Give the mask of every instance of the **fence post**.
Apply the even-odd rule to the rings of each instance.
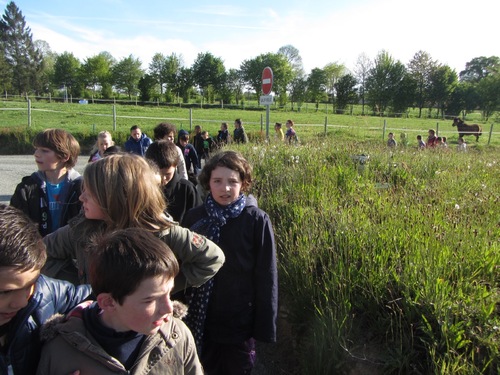
[[[113,111],[113,131],[116,131],[116,106],[114,103],[112,107]]]
[[[260,130],[262,134],[263,131],[263,115],[261,112],[260,119]]]
[[[328,116],[325,116],[324,130],[325,136],[327,133],[327,128],[328,120]]]
[[[492,135],[494,123],[492,123],[490,128],[488,141],[487,145],[490,145],[490,143]]]
[[[27,102],[28,106],[28,127],[31,127],[31,101],[29,98]]]
[[[192,108],[189,108],[189,129],[191,132],[192,128],[193,116],[193,112]]]
[[[437,122],[436,125],[436,136],[439,136],[439,122]]]
[[[386,123],[386,119],[384,119],[383,131],[382,138],[384,141],[385,139]]]

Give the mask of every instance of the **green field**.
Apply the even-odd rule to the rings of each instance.
[[[293,353],[281,373],[316,374],[500,374],[500,136],[494,132],[489,146],[486,131],[477,143],[469,136],[469,152],[460,154],[455,150],[457,135],[449,120],[330,115],[325,133],[325,113],[271,112],[271,122],[295,120],[301,143],[294,146],[262,142],[261,121],[264,111],[215,110],[192,109],[193,124],[200,124],[214,135],[221,121],[232,122],[241,116],[252,142],[242,146],[228,146],[242,152],[254,166],[254,194],[273,222],[278,250],[280,281],[280,315],[288,327],[286,335],[278,337]],[[80,141],[83,136],[95,141],[95,131],[112,130],[111,106],[33,103],[32,129],[27,131],[26,110],[1,110],[2,129],[0,136],[28,143],[31,135],[45,127],[63,127],[75,133]],[[117,129],[114,138],[124,141],[130,125],[138,123],[148,132],[160,121],[168,121],[189,130],[189,109],[121,107],[117,109]],[[436,127],[449,139],[449,149],[416,150],[415,135]],[[382,136],[385,122],[387,131],[408,133],[410,145],[389,151]],[[355,157],[362,154],[370,158],[362,165]],[[13,103],[2,103],[0,109],[13,107]]]

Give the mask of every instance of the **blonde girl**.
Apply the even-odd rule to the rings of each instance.
[[[91,155],[88,162],[94,162],[102,158],[106,149],[115,145],[114,141],[112,140],[112,136],[110,132],[106,131],[101,131],[98,135],[97,140],[91,151]]]
[[[84,213],[64,227],[45,238],[49,260],[44,274],[57,278],[60,273],[60,262],[75,259],[78,266],[79,283],[88,283],[87,256],[86,250],[91,237],[96,234],[134,227],[142,228],[152,232],[165,242],[175,253],[181,265],[180,275],[176,278],[174,292],[181,290],[189,286],[199,286],[212,278],[224,262],[224,254],[216,244],[206,238],[176,224],[165,215],[166,205],[163,195],[157,182],[154,172],[144,158],[133,154],[114,154],[87,165],[84,174],[83,191],[80,197]]]

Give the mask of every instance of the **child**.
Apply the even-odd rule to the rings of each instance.
[[[146,158],[154,163],[158,169],[161,180],[162,190],[167,203],[167,211],[176,222],[181,222],[186,212],[192,208],[202,204],[201,198],[194,184],[190,180],[181,179],[176,171],[176,167],[178,163],[179,157],[175,146],[173,143],[163,140],[153,142],[146,152]]]
[[[436,147],[437,143],[437,139],[435,130],[433,129],[429,129],[428,131],[427,146],[432,148]]]
[[[209,159],[213,148],[214,146],[214,142],[208,131],[207,132],[206,130],[201,133],[204,140],[203,147],[203,154],[202,158],[206,160],[205,161]]]
[[[287,143],[292,144],[292,143],[296,143],[298,142],[298,138],[294,128],[294,122],[291,120],[287,120],[286,125],[287,130],[285,136]]]
[[[40,271],[46,259],[46,251],[40,235],[36,227],[28,217],[16,208],[0,203],[0,374],[29,375],[35,374],[40,355],[39,328],[49,317],[56,313],[67,313],[90,294],[92,289],[87,285],[76,287],[69,283],[44,277]]]
[[[400,135],[401,145],[405,147],[409,146],[408,145],[408,138],[406,133],[401,133]]]
[[[91,151],[91,155],[88,162],[93,162],[102,158],[105,152],[109,147],[114,146],[114,142],[111,135],[108,131],[102,131],[98,134],[98,138],[96,143]]]
[[[176,145],[181,149],[184,159],[188,175],[188,179],[194,183],[196,180],[195,176],[199,174],[200,170],[198,167],[199,162],[198,159],[198,155],[193,145],[189,144],[189,133],[185,130],[181,129],[178,134],[178,141]]]
[[[86,166],[84,174],[83,192],[80,198],[83,203],[84,217],[80,216],[71,221],[70,224],[44,238],[49,257],[61,260],[75,259],[78,266],[78,276],[81,283],[88,283],[88,253],[86,249],[90,237],[96,234],[131,227],[139,227],[152,232],[169,245],[178,257],[181,264],[181,271],[174,287],[180,290],[192,285],[200,285],[212,278],[224,261],[224,255],[221,249],[211,241],[180,226],[173,222],[165,215],[166,205],[164,197],[157,182],[154,172],[148,164],[145,158],[132,154],[125,153],[111,155]],[[51,270],[49,276],[58,277]]]
[[[426,147],[426,143],[422,140],[422,136],[421,135],[417,135],[418,150],[419,149],[425,149]]]
[[[142,156],[144,156],[147,149],[152,142],[152,140],[144,133],[143,133],[138,125],[133,125],[130,129],[130,136],[124,145],[126,152],[133,153]]]
[[[33,143],[35,150],[34,155],[38,170],[31,175],[23,178],[21,183],[17,186],[9,204],[20,209],[39,225],[39,232],[44,236],[67,224],[70,219],[78,214],[81,208],[81,204],[78,199],[81,191],[81,175],[72,168],[76,165],[80,149],[79,143],[71,134],[62,129],[48,129],[35,136]]]
[[[198,167],[201,171],[201,157],[203,154],[203,144],[204,140],[201,133],[202,133],[202,127],[199,125],[195,125],[194,130],[193,146],[194,146],[198,156],[198,160],[199,162]]]
[[[276,138],[277,142],[282,143],[284,140],[284,134],[282,128],[282,124],[277,122],[275,124],[275,140]]]
[[[168,123],[159,123],[154,129],[154,137],[155,141],[162,140],[166,140],[173,143],[175,142],[175,136],[176,128],[174,124]],[[180,177],[187,180],[188,178],[187,170],[183,153],[181,149],[177,145],[176,147],[180,158],[177,167],[177,171]]]
[[[203,374],[192,335],[189,330],[179,318],[178,305],[170,299],[175,277],[179,270],[179,264],[168,246],[148,231],[136,227],[113,232],[97,239],[90,249],[90,282],[94,293],[97,297],[95,302],[80,306],[66,317],[57,317],[43,327],[42,338],[46,340],[37,374],[71,374],[77,371],[82,374],[138,373],[154,375],[175,374]]]
[[[463,137],[459,137],[458,140],[457,150],[460,152],[467,152],[467,145]]]
[[[229,135],[228,126],[227,122],[222,122],[221,125],[219,132],[218,130],[217,140],[218,146],[221,147],[228,144],[230,136]]]
[[[244,128],[243,129],[241,118],[240,120],[239,118],[235,120],[234,125],[235,126],[233,139],[235,143],[248,143],[248,138]]]
[[[200,183],[209,193],[204,204],[189,211],[183,221],[183,225],[206,235],[220,245],[226,256],[226,263],[212,281],[194,291],[192,296],[188,295],[188,301],[191,300],[188,324],[202,348],[200,356],[206,374],[236,374],[249,373],[253,367],[255,358],[255,340],[266,342],[275,342],[278,299],[276,252],[272,225],[267,214],[258,207],[254,196],[244,194],[249,191],[252,180],[252,167],[242,155],[233,151],[224,151],[213,156],[207,162],[199,176]],[[203,300],[210,294],[210,302]]]
[[[397,143],[392,132],[391,131],[388,135],[387,147],[388,146],[390,148],[395,148],[397,145]]]

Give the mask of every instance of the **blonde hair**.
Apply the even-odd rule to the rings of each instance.
[[[85,168],[83,186],[93,197],[106,215],[105,221],[109,230],[123,229],[131,227],[139,227],[154,232],[167,228],[172,225],[165,215],[166,205],[162,192],[152,169],[143,157],[132,154],[113,154],[90,164]]]
[[[91,155],[92,155],[99,151],[99,140],[106,139],[104,138],[109,137],[111,141],[111,146],[113,146],[115,144],[113,140],[112,141],[112,136],[110,132],[105,130],[98,133],[97,139],[91,151]]]

